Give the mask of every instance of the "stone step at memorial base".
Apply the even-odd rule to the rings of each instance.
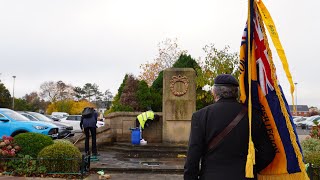
[[[163,143],[151,143],[144,145],[134,145],[130,143],[121,143],[117,142],[110,146],[103,146],[99,148],[99,152],[101,150],[110,150],[122,152],[126,157],[143,158],[171,158],[182,157],[186,155],[187,151],[187,146],[185,145],[179,145]]]
[[[183,168],[185,161],[185,157],[161,157],[153,158],[136,156],[138,157],[128,157],[127,152],[121,151],[107,150],[99,151],[100,156],[98,156],[99,161],[91,162],[90,169],[94,171],[98,171],[102,170],[106,173],[118,172],[123,173],[156,173],[177,174],[183,174]]]

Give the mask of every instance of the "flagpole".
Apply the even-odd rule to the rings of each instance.
[[[252,111],[251,92],[251,75],[252,77],[251,60],[251,15],[253,3],[253,0],[248,0],[248,17],[247,24],[248,24],[247,28],[248,34],[247,38],[248,44],[247,50],[248,68],[248,82],[249,90],[248,88],[249,93],[248,102],[248,109],[249,129],[249,137],[248,152],[246,164],[246,177],[248,178],[252,178],[254,177],[253,170],[253,166],[255,163],[255,152],[254,145],[252,139],[251,125],[252,123]]]

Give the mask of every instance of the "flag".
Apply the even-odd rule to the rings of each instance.
[[[291,87],[291,93],[292,99],[294,88],[293,83],[284,51],[282,47],[275,27],[272,19],[268,11],[261,0],[259,1],[249,0],[248,5],[248,18],[242,38],[240,52],[240,75],[239,79],[240,89],[240,101],[248,106],[249,125],[250,130],[249,135],[249,144],[246,169],[246,177],[253,177],[253,172],[252,168],[255,163],[254,145],[251,136],[251,121],[254,121],[251,116],[252,108],[260,110],[270,139],[276,152],[274,160],[258,175],[258,179],[289,179],[300,180],[309,179],[306,172],[301,149],[295,127],[292,118],[289,107],[276,75],[276,69],[272,57],[272,53],[269,47],[268,41],[265,29],[265,25],[274,44],[283,66]]]

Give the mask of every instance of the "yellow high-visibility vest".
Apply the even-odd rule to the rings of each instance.
[[[140,124],[142,129],[144,129],[144,126],[147,120],[150,119],[148,120],[153,120],[154,118],[154,112],[152,111],[147,111],[143,113],[141,113],[141,114],[137,116],[137,118]]]

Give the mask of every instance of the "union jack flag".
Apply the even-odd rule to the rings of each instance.
[[[267,129],[268,133],[276,152],[276,156],[271,164],[261,172],[261,175],[281,175],[295,174],[304,171],[299,160],[302,156],[301,149],[293,122],[290,114],[290,110],[284,95],[277,79],[275,67],[272,61],[271,51],[269,48],[268,42],[260,12],[258,12],[257,8],[251,7],[250,20],[250,32],[248,29],[248,22],[246,25],[241,39],[240,58],[240,75],[239,79],[240,97],[240,101],[249,106],[249,100],[254,108],[258,110],[262,113],[263,120]],[[290,176],[291,179],[300,179],[295,176]],[[296,142],[298,149],[292,145]],[[251,99],[248,98],[250,93]],[[251,51],[247,51],[249,47]],[[290,122],[287,121],[288,116]]]
[[[261,27],[260,23],[258,22],[261,22],[259,18],[256,14],[254,14],[253,19],[254,28],[253,31],[253,37],[255,53],[255,61],[257,66],[258,72],[259,83],[261,88],[264,95],[267,95],[269,90],[273,91],[274,89],[274,85],[273,81],[271,77],[271,71],[269,62],[267,49],[265,44],[264,37]],[[242,38],[241,46],[247,43],[247,24],[246,24]]]

